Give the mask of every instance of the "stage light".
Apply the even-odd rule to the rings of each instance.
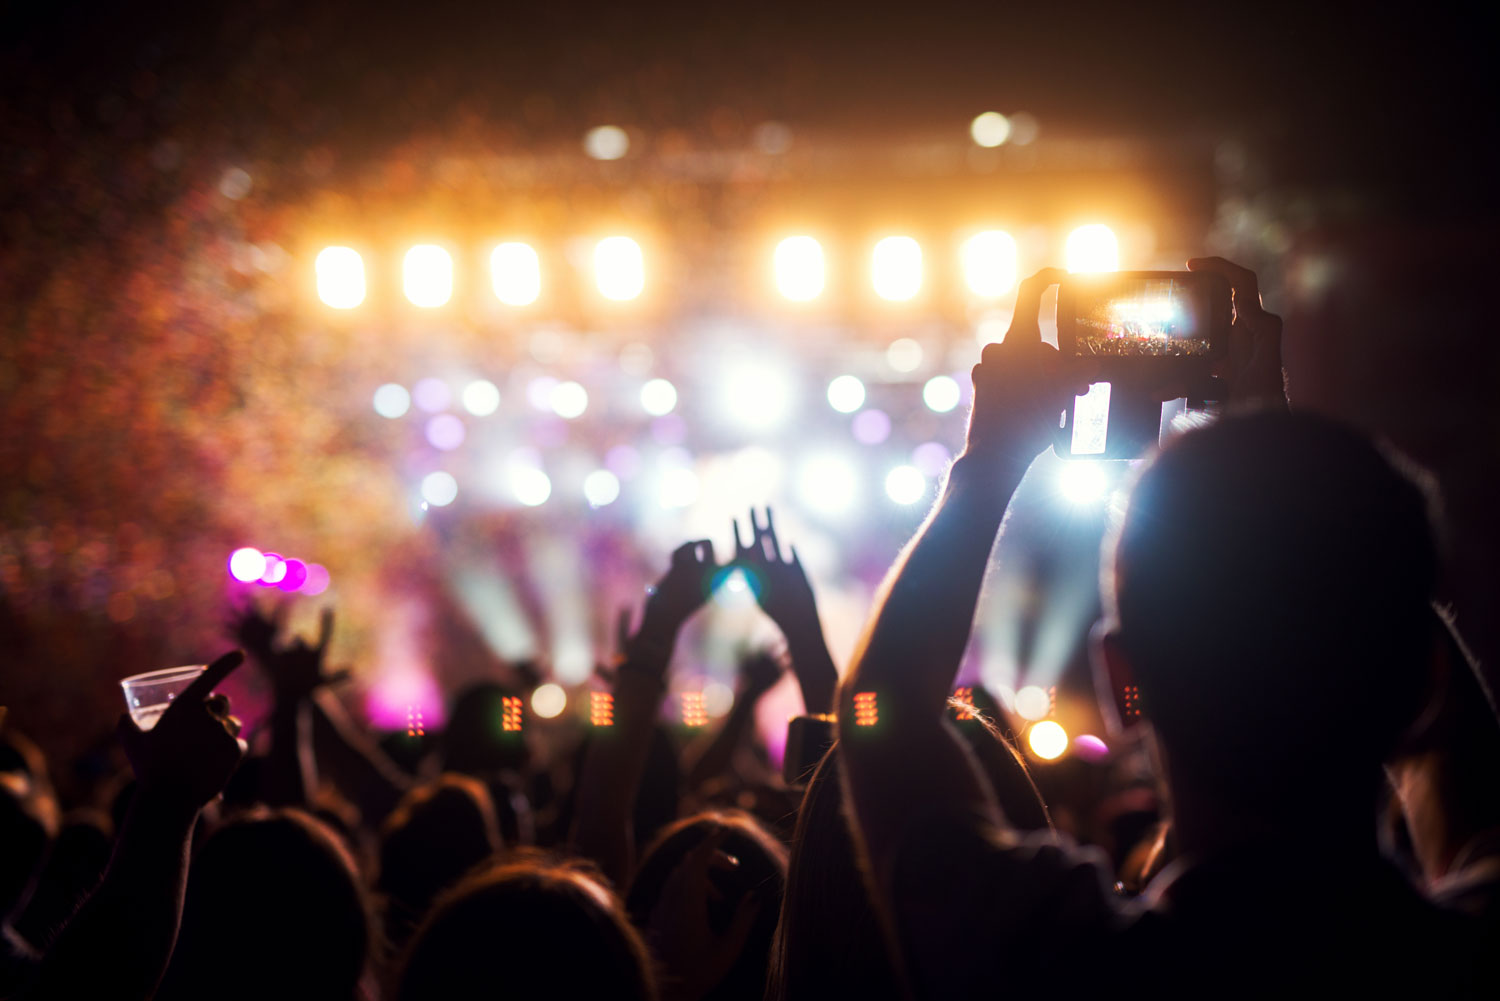
[[[405,294],[411,303],[421,308],[435,308],[446,304],[451,297],[453,288],[453,262],[447,251],[437,245],[424,244],[413,246],[406,254],[403,267],[403,285]]]
[[[999,112],[989,111],[976,116],[971,122],[970,133],[974,142],[981,147],[993,148],[1004,144],[1010,135],[1011,127],[1009,120]]]
[[[470,382],[464,389],[461,396],[463,406],[472,415],[482,417],[494,413],[499,405],[501,397],[498,388],[488,380],[481,379]]]
[[[634,299],[640,295],[644,286],[644,270],[642,250],[637,242],[627,237],[617,236],[603,239],[595,247],[594,260],[596,284],[601,294],[607,298],[616,301],[625,301]]]
[[[883,239],[876,244],[872,256],[872,282],[877,295],[889,301],[906,301],[915,297],[920,289],[922,281],[922,250],[915,239],[905,236],[894,236]]]
[[[604,125],[589,130],[584,136],[584,148],[587,155],[596,160],[610,161],[623,158],[629,150],[629,136],[622,128],[612,125]]]
[[[727,414],[746,429],[763,430],[777,426],[788,417],[792,403],[792,388],[784,372],[770,364],[750,362],[738,364],[729,374],[724,389],[723,399]]]
[[[526,506],[533,507],[543,504],[550,496],[552,487],[549,477],[540,469],[527,465],[521,465],[511,469],[509,478],[512,491],[517,501]]]
[[[249,583],[257,581],[266,571],[266,558],[258,549],[246,547],[234,550],[229,560],[229,573],[238,581]]]
[[[411,402],[411,396],[405,388],[398,384],[384,384],[377,389],[373,397],[373,406],[378,415],[391,419],[400,418],[408,412]]]
[[[508,242],[497,245],[491,255],[491,275],[494,292],[499,300],[507,305],[524,306],[533,303],[539,296],[541,285],[539,259],[535,250],[527,244],[519,242]]]
[[[1046,690],[1034,685],[1023,686],[1016,693],[1014,702],[1015,712],[1024,719],[1033,721],[1043,719],[1051,712],[1051,697]]]
[[[927,407],[936,413],[946,413],[952,411],[957,405],[961,396],[961,389],[954,379],[946,375],[939,375],[927,380],[923,390],[923,400]]]
[[[547,719],[555,718],[563,712],[566,707],[567,699],[566,691],[559,685],[550,682],[541,685],[533,691],[531,698],[532,711],[540,718]]]
[[[1029,145],[1037,139],[1040,129],[1039,123],[1035,117],[1027,112],[1016,112],[1009,116],[1010,128],[1010,140],[1012,144],[1019,146]]]
[[[885,484],[886,491],[891,500],[902,505],[911,505],[922,499],[927,489],[927,480],[920,471],[911,466],[903,465],[891,470],[886,479]]]
[[[1066,461],[1059,475],[1059,490],[1068,501],[1075,505],[1088,505],[1097,503],[1105,497],[1108,487],[1108,479],[1102,466],[1098,462],[1089,460]]]
[[[352,309],[363,303],[366,293],[366,285],[363,261],[358,252],[346,246],[330,246],[321,251],[315,259],[315,271],[318,296],[326,305],[336,309]]]
[[[456,499],[458,488],[456,481],[452,475],[443,471],[430,473],[422,480],[421,491],[422,496],[429,505],[436,507],[443,507],[449,505]]]
[[[609,727],[613,725],[613,696],[610,692],[598,691],[590,691],[590,722],[593,727]]]
[[[864,445],[877,445],[883,443],[889,436],[892,425],[889,416],[879,409],[867,409],[856,415],[851,423],[851,431],[855,439]]]
[[[597,508],[609,505],[617,499],[620,493],[620,483],[615,474],[605,469],[598,469],[588,474],[584,480],[583,489],[585,498],[591,507]]]
[[[822,247],[816,239],[808,236],[793,236],[782,240],[775,249],[773,260],[774,271],[777,288],[787,298],[794,301],[808,301],[817,297],[823,290],[825,279],[825,267]]]
[[[501,696],[501,718],[502,730],[506,732],[519,732],[523,730],[523,702],[519,696]]]
[[[703,704],[705,712],[712,718],[719,718],[728,714],[732,708],[734,701],[734,692],[730,686],[720,681],[710,680],[703,685]]]
[[[589,400],[587,392],[581,384],[573,381],[561,382],[553,388],[550,395],[550,404],[553,411],[559,416],[570,419],[581,416],[587,408]]]
[[[425,438],[434,448],[444,451],[453,451],[461,446],[466,436],[466,431],[461,419],[451,414],[440,414],[430,418],[425,427]]]
[[[313,563],[307,565],[307,577],[302,586],[301,591],[307,595],[318,595],[327,590],[331,582],[331,576],[328,570],[320,564]]]
[[[1101,761],[1109,755],[1109,749],[1106,743],[1098,737],[1090,734],[1078,735],[1073,740],[1073,749],[1078,756],[1088,761]]]
[[[683,726],[696,728],[706,726],[708,718],[704,704],[704,695],[702,691],[687,691],[680,693],[680,704]]]
[[[295,559],[288,559],[283,562],[284,568],[281,579],[276,586],[283,591],[292,592],[300,590],[307,579],[308,573],[307,565],[302,561]]]
[[[855,722],[857,726],[875,726],[878,722],[878,711],[877,694],[873,692],[858,692],[853,697],[853,703]]]
[[[262,585],[267,586],[277,585],[285,578],[287,571],[286,562],[279,554],[268,552],[264,554],[266,568],[256,582]]]
[[[1056,760],[1067,750],[1069,740],[1066,732],[1062,726],[1053,720],[1044,720],[1032,726],[1028,735],[1028,742],[1033,752],[1039,757],[1045,760]]]
[[[429,413],[436,413],[447,409],[453,399],[451,389],[443,379],[429,377],[418,381],[413,388],[412,400],[420,410]]]
[[[662,474],[659,498],[660,506],[667,509],[685,508],[692,505],[697,499],[699,491],[699,484],[697,476],[691,469],[684,467],[673,467],[664,470]]]
[[[969,239],[963,246],[961,257],[966,283],[975,295],[991,298],[1003,296],[1015,289],[1018,275],[1018,253],[1016,241],[1005,231],[993,230],[979,233]]]
[[[827,398],[830,405],[839,413],[852,413],[858,410],[864,403],[866,396],[865,386],[857,377],[850,375],[842,375],[833,379],[828,385]]]
[[[676,407],[678,400],[677,390],[671,382],[663,378],[653,378],[643,385],[640,394],[641,407],[651,416],[663,416],[671,412]]]
[[[851,508],[856,498],[858,489],[858,475],[853,465],[835,454],[810,458],[803,463],[798,480],[798,494],[804,505],[825,514],[840,514]]]
[[[1065,246],[1065,259],[1067,270],[1074,273],[1111,272],[1119,269],[1118,241],[1110,228],[1101,224],[1091,224],[1076,228],[1068,237]]]
[[[890,344],[886,353],[887,364],[895,371],[903,373],[909,373],[916,370],[922,363],[924,354],[922,346],[916,341],[910,338],[899,338]]]

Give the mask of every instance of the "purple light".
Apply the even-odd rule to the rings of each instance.
[[[451,414],[440,414],[431,418],[426,425],[425,434],[428,441],[433,447],[443,451],[453,451],[462,445],[466,436],[465,426],[459,418]]]
[[[447,409],[452,400],[452,391],[446,382],[434,376],[420,380],[412,389],[412,397],[417,407],[425,412],[434,413]]]
[[[267,551],[264,555],[265,561],[265,570],[256,582],[264,586],[278,585],[285,577],[287,570],[285,560],[278,554]]]
[[[857,414],[851,423],[851,430],[856,440],[865,445],[877,445],[883,443],[889,436],[891,429],[891,420],[882,410],[868,409]]]
[[[236,580],[247,583],[257,581],[266,571],[266,558],[259,550],[247,547],[235,550],[231,555],[228,565],[230,575]]]
[[[917,447],[912,454],[912,465],[929,478],[939,478],[947,469],[952,457],[947,447],[937,442],[927,442]]]
[[[299,590],[306,582],[308,575],[307,565],[298,559],[290,559],[283,562],[284,571],[282,578],[276,586],[283,591],[292,592]]]
[[[655,419],[651,423],[651,432],[654,440],[659,444],[666,446],[677,445],[686,439],[687,427],[685,420],[676,414],[669,414]]]
[[[528,401],[534,408],[547,412],[552,412],[552,392],[559,385],[559,380],[551,376],[541,376],[534,379],[529,383],[526,391]]]
[[[1096,736],[1089,734],[1083,734],[1074,738],[1073,743],[1074,752],[1084,760],[1097,762],[1109,756],[1109,749],[1103,740]]]
[[[605,456],[605,466],[622,481],[629,480],[637,474],[641,466],[641,459],[638,451],[630,445],[619,445],[610,449]]]
[[[443,695],[432,677],[412,667],[387,674],[378,680],[370,690],[366,703],[367,714],[372,724],[384,729],[405,729],[410,707],[421,706],[425,726],[441,726],[443,722]]]
[[[325,592],[330,585],[331,579],[328,569],[319,564],[313,563],[306,565],[306,576],[301,588],[302,593],[309,595],[316,595]]]

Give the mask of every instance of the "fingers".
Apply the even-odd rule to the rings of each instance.
[[[736,558],[743,558],[749,555],[752,549],[752,545],[748,544],[742,539],[740,531],[740,524],[737,517],[732,520],[734,530],[736,551]],[[754,525],[753,520],[754,516],[752,508],[751,516],[752,522],[751,543],[755,541]]]
[[[187,703],[202,704],[212,693],[214,688],[232,673],[244,660],[243,652],[236,650],[223,655],[207,666],[203,672],[187,687],[166,711],[173,712],[178,704]]]
[[[1044,268],[1022,281],[1019,286],[1012,321],[1004,342],[1008,344],[1040,342],[1039,316],[1042,296],[1047,288],[1061,281],[1067,273],[1058,268]],[[991,345],[986,347],[985,353],[990,354]]]
[[[697,559],[699,563],[708,566],[716,566],[716,559],[711,540],[701,540],[694,544]]]
[[[690,541],[684,543],[674,550],[671,556],[671,562],[673,566],[677,566],[694,562],[697,558],[697,548],[700,542]]]
[[[1217,274],[1229,283],[1234,293],[1234,303],[1237,313],[1241,310],[1258,310],[1262,308],[1257,276],[1255,272],[1220,257],[1190,258],[1186,264],[1189,271]]]
[[[316,648],[320,656],[326,653],[333,633],[334,619],[334,610],[331,606],[323,609],[320,618],[320,628]]]
[[[774,523],[772,509],[768,504],[765,509],[765,524],[763,536],[769,545],[768,557],[777,562],[781,562],[781,553]]]

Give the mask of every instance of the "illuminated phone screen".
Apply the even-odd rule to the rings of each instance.
[[[1106,449],[1111,384],[1107,382],[1092,383],[1087,394],[1075,397],[1071,443],[1071,452],[1075,455],[1102,455]]]
[[[1170,277],[1124,277],[1080,284],[1075,289],[1075,351],[1078,356],[1151,357],[1186,357],[1206,355],[1210,353],[1209,312],[1206,287],[1197,281]]]

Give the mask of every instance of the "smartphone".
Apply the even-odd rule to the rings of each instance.
[[[1066,354],[1097,359],[1105,373],[1150,365],[1203,363],[1218,359],[1227,352],[1232,309],[1230,285],[1220,276],[1203,272],[1137,271],[1070,275],[1059,285],[1057,315],[1059,350]]]

